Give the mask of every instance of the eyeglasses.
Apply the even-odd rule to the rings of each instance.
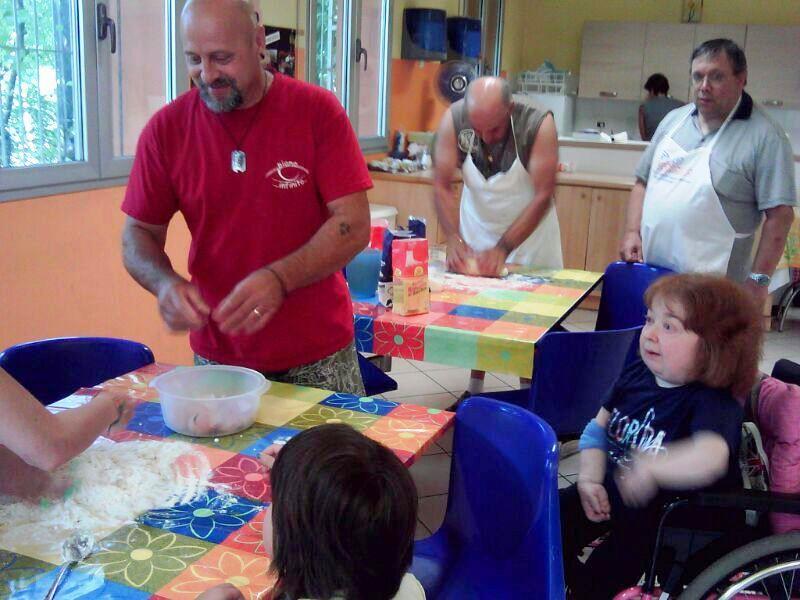
[[[712,85],[718,85],[724,82],[729,77],[725,73],[718,71],[714,71],[706,75],[703,75],[699,73],[692,73],[692,81],[695,86],[700,86],[705,80]]]

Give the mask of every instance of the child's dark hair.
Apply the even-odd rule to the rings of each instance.
[[[392,451],[344,424],[326,424],[303,431],[288,442],[278,455],[271,473],[273,501],[272,512],[274,555],[271,568],[278,579],[273,595],[274,599],[316,598],[326,600],[339,593],[349,600],[389,600],[396,595],[403,577],[411,564],[418,502],[415,486],[408,471]]]
[[[756,380],[763,339],[763,331],[759,309],[748,292],[739,284],[723,277],[698,274],[676,274],[660,278],[649,287],[645,294],[645,304],[650,308],[655,298],[661,298],[668,306],[671,301],[679,303],[686,313],[684,327],[700,336],[699,362],[696,372],[697,380],[710,387],[730,390],[737,397],[742,397],[749,393]]]

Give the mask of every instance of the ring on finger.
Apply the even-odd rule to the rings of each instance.
[[[258,307],[255,307],[252,312],[256,315],[257,318],[261,318],[263,315],[263,314],[259,309]]]

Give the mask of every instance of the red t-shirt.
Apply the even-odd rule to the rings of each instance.
[[[177,210],[183,214],[192,236],[188,265],[192,279],[213,310],[246,275],[289,254],[307,243],[328,217],[326,203],[346,195],[369,189],[372,184],[352,126],[335,96],[320,88],[277,74],[265,97],[255,106],[218,115],[206,107],[195,88],[155,113],[142,131],[122,210],[133,218],[149,224],[167,224]],[[195,353],[218,362],[241,365],[265,371],[279,371],[322,359],[346,346],[353,338],[352,304],[343,276],[338,272],[316,283],[292,292],[268,324],[253,335],[232,337],[221,333],[214,321],[189,336]],[[234,173],[230,168],[235,139],[246,156],[246,173]]]

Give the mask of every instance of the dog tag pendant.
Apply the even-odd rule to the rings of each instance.
[[[234,150],[231,154],[231,168],[234,173],[244,173],[246,170],[246,156],[244,152],[239,150]]]

